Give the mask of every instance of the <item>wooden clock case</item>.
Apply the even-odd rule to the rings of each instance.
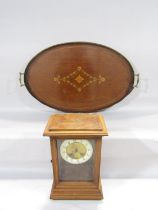
[[[52,199],[92,199],[96,200],[104,198],[103,197],[101,186],[100,174],[100,170],[101,150],[102,136],[108,135],[106,127],[102,115],[98,114],[60,114],[52,115],[49,119],[45,130],[44,135],[50,137],[51,153],[52,157],[52,163],[54,175],[54,180],[50,197]],[[94,158],[93,169],[93,179],[90,181],[64,181],[60,180],[59,170],[58,155],[57,142],[59,138],[63,140],[68,139],[87,139],[90,141],[94,140],[95,142]]]
[[[42,103],[50,107],[63,111],[72,113],[71,114],[51,115],[43,135],[50,137],[53,170],[54,174],[54,180],[50,198],[55,199],[103,199],[102,189],[101,191],[100,172],[101,146],[102,136],[108,135],[103,117],[99,114],[85,114],[84,112],[89,113],[104,109],[117,103],[127,96],[137,84],[139,80],[138,75],[135,75],[131,65],[126,58],[116,51],[108,47],[96,43],[80,42],[76,42],[72,43],[67,43],[53,46],[37,54],[29,63],[26,68],[24,75],[24,82],[26,87],[32,96]],[[90,142],[93,138],[96,147],[94,153],[93,176],[93,180],[89,181],[64,181],[60,180],[59,172],[58,151],[57,144],[58,140],[73,139],[88,139]],[[137,78],[136,85],[135,82],[135,78]]]

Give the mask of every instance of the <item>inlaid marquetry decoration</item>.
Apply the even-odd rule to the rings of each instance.
[[[78,66],[75,71],[74,71],[66,76],[62,77],[61,75],[57,75],[56,77],[53,77],[53,81],[58,83],[60,85],[62,83],[66,83],[74,88],[79,92],[80,92],[85,88],[90,85],[96,83],[99,85],[107,80],[106,79],[104,76],[103,76],[99,74],[98,76],[93,76],[88,73],[80,66]]]

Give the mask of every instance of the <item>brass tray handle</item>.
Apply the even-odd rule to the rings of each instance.
[[[25,86],[24,79],[24,73],[19,72],[19,79],[20,87],[21,87]]]
[[[134,83],[133,87],[136,88],[138,88],[139,80],[140,82],[139,74],[140,73],[133,75],[135,76]]]

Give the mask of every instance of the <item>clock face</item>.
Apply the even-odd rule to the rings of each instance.
[[[94,178],[94,165],[96,150],[96,141],[93,139],[67,139],[63,140],[59,139],[57,141],[57,146],[58,156],[57,154],[58,159],[59,179],[62,181],[92,181]]]
[[[93,148],[91,144],[88,140],[78,139],[74,140],[71,139],[63,141],[60,147],[60,153],[62,158],[67,162],[73,164],[80,164],[88,161],[92,156],[93,152]]]

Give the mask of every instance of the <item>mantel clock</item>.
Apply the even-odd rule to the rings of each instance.
[[[102,137],[107,135],[107,130],[105,126],[104,120],[102,116],[98,114],[57,114],[51,116],[46,127],[44,134],[45,135],[50,137],[51,152],[52,156],[52,161],[54,176],[54,181],[52,189],[50,198],[55,199],[102,199],[103,197],[101,188],[100,173],[101,147]]]

